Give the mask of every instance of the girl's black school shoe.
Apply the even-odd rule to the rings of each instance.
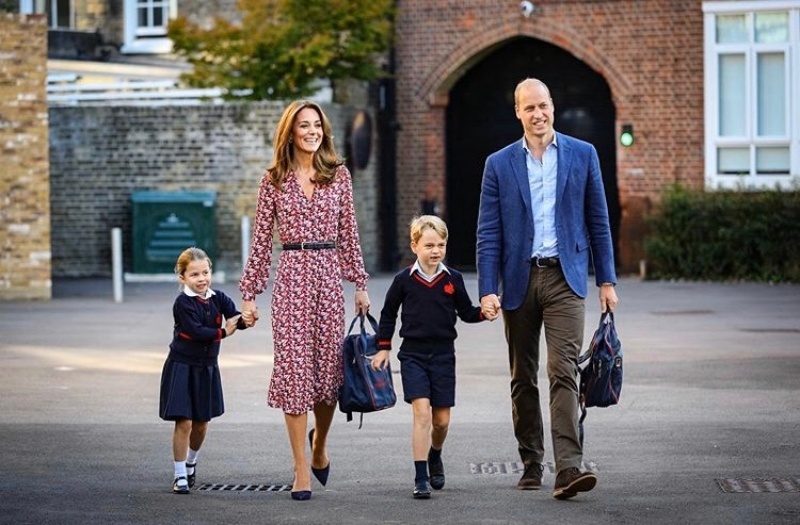
[[[172,488],[172,492],[176,494],[190,494],[190,488],[186,477],[181,476],[174,479]]]
[[[192,473],[190,474],[187,473],[187,480],[189,488],[190,488],[194,487],[196,480],[196,464],[197,463],[193,464],[186,463],[187,471],[188,473],[188,469],[192,469]]]

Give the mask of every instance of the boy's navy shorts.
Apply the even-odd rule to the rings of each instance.
[[[438,352],[432,353],[416,351],[401,350],[397,355],[401,365],[401,377],[405,402],[409,403],[416,398],[428,398],[432,407],[451,407],[455,405],[455,365],[456,361],[454,352]]]

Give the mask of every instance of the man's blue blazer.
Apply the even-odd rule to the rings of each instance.
[[[501,303],[504,310],[514,310],[520,307],[528,290],[534,235],[533,217],[525,154],[521,139],[488,156],[486,161],[482,183],[477,230],[477,267],[480,298],[490,294],[502,295]],[[558,253],[567,283],[578,296],[586,298],[589,262],[593,262],[597,286],[605,282],[616,283],[612,242],[607,206],[597,152],[591,144],[560,133],[556,133],[558,167],[555,212],[555,225],[558,244]]]

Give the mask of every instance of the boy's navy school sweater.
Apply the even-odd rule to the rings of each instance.
[[[220,347],[220,341],[227,335],[222,327],[223,319],[228,319],[240,314],[231,298],[222,292],[217,291],[206,299],[181,293],[176,299],[173,306],[174,326],[173,337],[170,347],[170,358],[182,363],[197,365],[211,365],[217,363]],[[237,324],[237,330],[246,328],[241,318]]]
[[[457,271],[446,267],[431,283],[417,273],[411,274],[412,265],[396,274],[386,294],[380,317],[378,335],[378,350],[391,350],[391,344],[396,325],[398,311],[402,306],[400,336],[403,340],[401,349],[411,351],[454,351],[454,342],[457,336],[455,325],[458,317],[469,323],[476,323],[484,320],[480,307],[474,306],[465,287],[462,274]]]

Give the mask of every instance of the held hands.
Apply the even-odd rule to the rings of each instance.
[[[230,337],[232,335],[236,332],[237,328],[238,321],[241,316],[238,315],[233,317],[226,320],[225,329],[226,337]]]
[[[255,301],[244,301],[242,304],[242,312],[241,316],[245,323],[246,327],[253,327],[256,323],[259,318],[258,310]]]
[[[499,316],[501,309],[501,305],[499,297],[495,294],[490,294],[482,297],[480,303],[483,316],[490,321],[494,321]]]
[[[612,285],[605,284],[600,286],[599,292],[599,296],[601,312],[605,312],[608,310],[613,311],[617,304],[618,300],[615,289],[616,288]]]
[[[366,290],[355,291],[355,308],[356,314],[362,315],[361,314],[365,315],[369,312],[370,303],[368,295]]]
[[[390,351],[386,350],[381,350],[376,353],[372,358],[371,365],[374,370],[380,370],[384,368],[389,364],[390,360]]]

